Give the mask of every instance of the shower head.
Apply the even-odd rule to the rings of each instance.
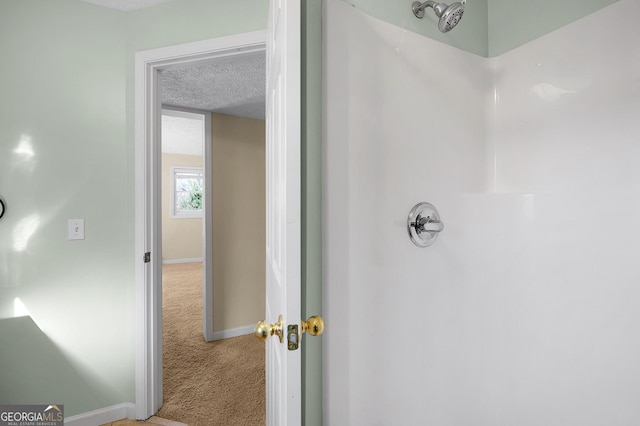
[[[446,33],[455,27],[460,21],[464,12],[464,6],[462,3],[458,2],[448,5],[441,3],[437,3],[434,1],[427,1],[423,3],[416,1],[412,5],[412,11],[417,18],[423,18],[424,14],[424,9],[428,7],[432,7],[436,15],[439,19],[438,27],[441,32]]]

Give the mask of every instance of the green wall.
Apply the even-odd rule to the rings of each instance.
[[[180,0],[125,13],[128,31],[128,58],[132,60],[133,53],[140,50],[144,50],[241,33],[266,29],[268,2],[261,0],[232,1],[224,0]]]
[[[302,266],[303,285],[302,290],[302,314],[305,319],[312,315],[322,315],[322,288],[321,279],[322,255],[322,110],[322,76],[321,59],[322,53],[321,2],[316,0],[303,0],[302,5],[302,171],[302,247],[303,251]],[[302,346],[303,366],[303,425],[308,426],[322,426],[322,337],[306,337]]]
[[[561,1],[553,0],[521,1],[507,0],[489,0],[489,30],[488,45],[489,57],[497,56],[514,48],[522,45],[552,31],[560,28],[589,14],[618,1],[619,0],[565,0]]]
[[[0,107],[0,194],[8,204],[7,216],[0,221],[0,319],[3,324],[0,336],[0,403],[65,403],[65,414],[71,415],[133,400],[134,373],[133,312],[133,236],[132,157],[126,134],[126,25],[121,13],[74,0],[3,0],[0,4],[0,90],[3,100]],[[85,218],[86,240],[67,241],[67,222],[68,218]],[[24,306],[32,319],[27,321],[12,318],[16,297]]]
[[[437,19],[432,10],[428,9],[423,19],[416,19],[411,11],[412,0],[343,0],[372,16],[414,32],[481,56],[490,57],[497,56],[587,15],[619,0],[568,0],[564,1],[550,0],[467,0],[463,20],[455,29],[445,34],[439,32],[436,25]],[[452,4],[453,0],[445,3]]]

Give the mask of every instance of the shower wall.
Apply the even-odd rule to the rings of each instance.
[[[640,226],[635,218],[640,216],[640,47],[619,41],[640,39],[640,30],[633,22],[640,13],[638,0],[622,1],[498,57],[486,59],[406,31],[370,17],[338,1],[325,1],[324,247],[323,256],[324,315],[328,325],[324,340],[324,424],[374,425],[407,424],[458,425],[539,424],[628,425],[640,423],[640,364],[640,335],[636,332],[640,317]],[[434,245],[425,249],[416,248],[407,237],[406,216],[413,205],[424,200],[436,206],[446,227]]]

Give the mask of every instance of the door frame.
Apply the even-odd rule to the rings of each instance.
[[[213,244],[212,230],[213,230],[211,197],[207,197],[205,192],[203,195],[202,224],[202,233],[201,237],[203,266],[203,335],[206,342],[215,340],[213,325],[213,254],[212,250]],[[210,112],[192,108],[170,106],[166,107],[160,106],[160,116],[166,111],[177,113],[182,113],[202,115],[204,124],[203,129],[204,134],[202,148],[202,166],[204,182],[204,188],[212,188],[212,167],[211,114]],[[160,140],[160,149],[162,149],[162,144]],[[163,185],[162,178],[159,184]],[[162,228],[162,221],[159,226]]]
[[[161,245],[160,166],[161,152],[159,140],[161,107],[159,96],[158,71],[165,69],[183,67],[187,64],[205,63],[222,57],[266,50],[267,32],[263,30],[137,52],[135,56],[135,293],[135,401],[136,419],[146,419],[153,415],[161,408],[163,400],[162,387],[162,342]],[[205,271],[205,291],[209,288],[212,295],[212,284],[211,232],[207,232],[204,255]],[[145,253],[151,253],[150,262],[144,262]],[[204,227],[211,230],[211,224],[205,218]],[[210,330],[212,334],[213,326],[211,318]]]

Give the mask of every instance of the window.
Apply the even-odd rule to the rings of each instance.
[[[172,167],[172,216],[177,217],[202,217],[203,205],[203,172],[202,168],[186,167]]]

